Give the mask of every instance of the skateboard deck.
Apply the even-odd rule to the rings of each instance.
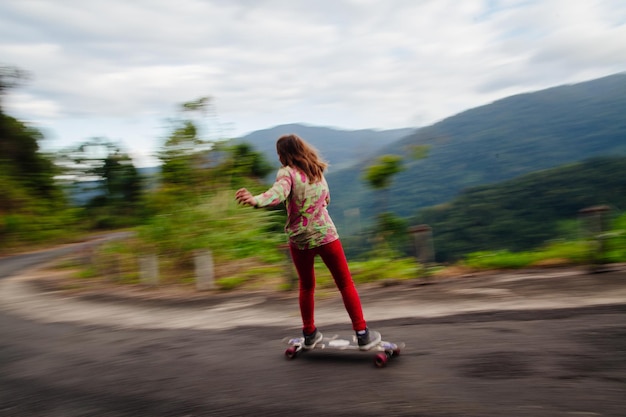
[[[356,336],[337,335],[333,335],[329,337],[326,336],[311,349],[304,349],[304,337],[288,338],[284,339],[288,346],[285,352],[286,359],[295,359],[300,353],[315,350],[357,351],[365,353],[370,352],[374,352],[374,364],[380,368],[386,366],[390,358],[399,356],[401,351],[405,347],[404,343],[397,344],[386,341],[382,341],[367,350],[362,350],[358,345]]]

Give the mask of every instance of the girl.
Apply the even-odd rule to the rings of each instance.
[[[285,230],[289,239],[290,253],[299,277],[299,303],[303,324],[304,348],[311,349],[322,340],[322,333],[316,328],[314,320],[314,291],[315,287],[314,258],[319,255],[331,273],[337,287],[341,293],[344,305],[349,315],[356,333],[359,346],[362,350],[367,350],[381,341],[380,333],[368,329],[364,319],[360,299],[349,270],[346,258],[337,231],[327,210],[330,200],[329,189],[323,174],[327,164],[320,159],[315,149],[295,134],[279,137],[276,144],[278,156],[282,166],[277,173],[275,182],[271,188],[264,193],[254,196],[245,187],[236,191],[236,198],[239,203],[256,207],[274,206],[285,201],[288,215]]]

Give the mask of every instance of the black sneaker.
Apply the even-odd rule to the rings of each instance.
[[[309,335],[304,334],[304,341],[303,348],[306,349],[313,349],[318,342],[322,341],[323,337],[322,333],[316,329],[315,330],[315,331]]]
[[[366,329],[365,333],[361,334],[357,333],[357,339],[360,350],[368,350],[382,341],[382,337],[380,333],[372,330]]]

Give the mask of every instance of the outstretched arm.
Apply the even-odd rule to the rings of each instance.
[[[255,196],[250,193],[246,188],[242,188],[237,191],[235,197],[240,204],[249,205],[255,207],[260,207],[275,206],[286,200],[291,192],[292,180],[289,170],[283,167],[278,171],[276,179],[272,187],[263,193]]]

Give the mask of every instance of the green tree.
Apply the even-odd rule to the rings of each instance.
[[[398,155],[382,155],[376,159],[376,161],[365,169],[364,178],[369,185],[376,190],[380,190],[381,200],[381,212],[386,211],[387,203],[387,198],[386,191],[390,186],[394,175],[404,170],[403,161],[403,157]]]
[[[380,201],[380,211],[377,216],[377,221],[376,230],[384,245],[388,245],[398,251],[402,251],[402,247],[406,245],[407,228],[407,224],[398,217],[387,211],[389,197],[388,192],[394,176],[406,169],[403,156],[398,155],[389,154],[378,157],[374,163],[366,168],[364,175],[365,181],[374,189],[379,191]],[[430,147],[427,145],[410,145],[406,150],[411,160],[420,160],[427,157]]]
[[[275,169],[267,160],[262,152],[256,151],[252,145],[247,143],[240,143],[233,145],[225,143],[217,146],[215,150],[222,153],[216,175],[223,178],[225,184],[229,185],[233,188],[237,188],[248,185],[249,180],[259,182],[271,172]]]
[[[389,254],[390,247],[389,238],[395,232],[397,232],[397,225],[391,219],[392,215],[387,213],[388,199],[388,190],[390,186],[394,175],[400,172],[404,169],[403,162],[403,157],[398,155],[382,155],[376,159],[375,163],[366,168],[364,175],[365,181],[374,189],[378,191],[379,199],[379,212],[377,216],[377,223],[375,232],[377,236],[374,240],[377,252]]]
[[[122,151],[119,146],[103,138],[92,138],[74,148],[67,149],[58,153],[56,163],[61,169],[63,177],[79,192],[90,191],[96,195],[86,204],[88,218],[96,219],[95,228],[123,226],[135,222],[131,218],[133,214],[137,214],[143,194],[143,181],[128,154]]]
[[[364,177],[370,186],[375,189],[385,189],[390,186],[393,176],[403,170],[402,162],[403,158],[398,155],[385,155],[378,157],[374,164],[370,165],[366,170]]]
[[[63,195],[59,188],[55,183],[54,178],[56,173],[54,165],[48,156],[40,152],[39,142],[43,139],[43,135],[36,129],[15,118],[4,113],[2,103],[4,96],[9,89],[19,84],[25,77],[25,73],[18,69],[7,67],[0,67],[0,175],[5,183],[12,183],[11,188],[18,188],[22,191],[14,193],[27,197],[11,201],[7,198],[2,205],[5,209],[10,206],[18,210],[25,207],[31,199],[46,201],[52,204],[64,204]]]
[[[142,194],[142,179],[139,173],[128,154],[116,152],[118,153],[108,155],[105,159],[102,168],[102,175],[105,180],[107,193],[109,199],[118,205],[122,205],[128,207],[132,207],[140,201]]]
[[[11,67],[0,67],[0,191],[0,251],[10,247],[14,247],[71,236],[71,232],[74,228],[72,214],[68,209],[67,202],[61,188],[56,182],[54,177],[57,172],[50,156],[41,152],[39,145],[44,136],[36,129],[4,112],[3,101],[8,91],[26,78],[24,71]]]
[[[210,165],[208,158],[209,152],[213,146],[212,142],[201,138],[198,129],[198,122],[188,118],[180,118],[173,121],[174,126],[172,132],[165,142],[157,157],[162,161],[161,174],[164,185],[177,187],[181,190],[198,190],[206,179],[202,169]],[[209,97],[203,97],[194,101],[181,104],[181,112],[195,112],[203,115],[209,101]]]

